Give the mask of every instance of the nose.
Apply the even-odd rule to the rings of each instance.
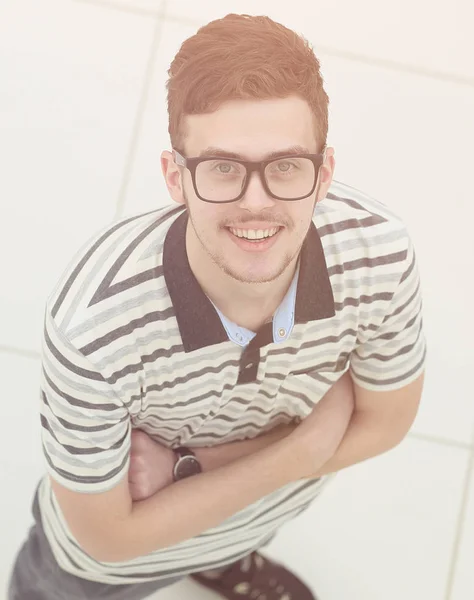
[[[250,174],[247,189],[243,197],[238,203],[242,208],[253,211],[258,212],[265,208],[271,207],[275,205],[276,199],[272,198],[266,191],[260,178],[259,172],[255,171]]]

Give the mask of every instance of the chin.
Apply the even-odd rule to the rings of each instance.
[[[276,280],[281,274],[281,270],[275,271],[274,269],[270,271],[253,272],[249,273],[248,269],[242,268],[238,269],[234,269],[224,268],[225,273],[234,279],[243,283],[251,284],[262,283],[269,283]]]

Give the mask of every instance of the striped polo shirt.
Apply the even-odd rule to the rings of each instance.
[[[180,543],[128,561],[113,563],[96,561],[83,550],[68,527],[50,486],[49,475],[68,489],[85,494],[108,491],[127,475],[132,427],[142,429],[162,445],[200,447],[253,438],[279,425],[305,418],[326,392],[348,369],[359,386],[376,391],[396,390],[415,380],[425,368],[426,344],[422,326],[422,302],[419,273],[412,241],[402,220],[383,204],[346,185],[333,181],[328,195],[316,205],[311,225],[302,247],[294,280],[273,319],[255,333],[230,322],[203,292],[190,267],[185,246],[185,234],[188,215],[186,207],[174,204],[120,220],[100,229],[76,253],[46,301],[40,397],[42,440],[47,472],[40,482],[39,497],[43,526],[59,565],[74,575],[102,583],[131,583],[175,577],[232,563],[256,549],[281,526],[307,508],[336,474],[293,482],[258,500],[216,526]]]

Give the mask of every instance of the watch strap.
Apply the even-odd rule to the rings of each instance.
[[[180,457],[187,456],[196,456],[194,452],[191,449],[184,446],[181,446],[176,448],[175,447],[174,451],[178,457],[178,460]]]

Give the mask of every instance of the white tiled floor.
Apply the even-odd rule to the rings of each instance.
[[[451,4],[438,0],[401,0],[391,3],[369,0],[329,2],[300,0],[293,0],[290,5],[280,0],[209,0],[201,3],[194,0],[169,0],[168,13],[174,15],[205,22],[221,17],[230,12],[267,15],[302,34],[318,46],[329,48],[339,52],[361,55],[372,59],[404,64],[465,77],[473,78],[472,49],[472,24],[474,17],[474,6],[467,0],[454,0]]]
[[[474,129],[473,8],[469,0],[446,3],[423,0],[387,5],[373,1],[326,3],[293,2],[291,14],[286,3],[221,0],[203,3],[186,0],[135,0],[69,1],[4,0],[0,5],[0,138],[2,227],[0,241],[2,292],[0,296],[0,370],[5,408],[0,446],[1,531],[9,543],[0,545],[0,591],[4,588],[10,565],[30,523],[31,493],[43,470],[37,411],[39,356],[44,301],[69,260],[91,234],[116,217],[151,209],[169,201],[159,162],[160,150],[169,148],[165,99],[166,68],[183,40],[196,31],[198,25],[231,12],[265,13],[304,34],[312,43],[321,62],[331,104],[329,142],[336,150],[336,178],[367,192],[397,210],[412,232],[420,263],[429,358],[422,405],[411,433],[397,449],[341,472],[317,503],[282,530],[267,552],[305,578],[324,600],[471,600],[474,596],[474,494],[473,490],[474,396],[469,376],[473,353],[470,343],[474,323],[468,305],[473,292],[470,274],[474,257],[473,202],[467,180],[472,171]],[[186,580],[157,594],[161,600],[216,597]],[[161,9],[167,9],[167,17],[158,22]]]

